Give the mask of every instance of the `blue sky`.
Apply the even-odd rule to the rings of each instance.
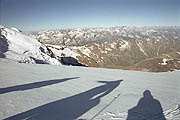
[[[120,26],[127,26],[125,25],[132,26],[175,26],[180,25],[180,0],[0,0],[0,24],[9,27],[16,27],[24,31],[37,31],[45,29],[61,29],[83,27],[87,28],[97,27]]]

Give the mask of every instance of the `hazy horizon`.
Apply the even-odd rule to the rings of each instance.
[[[180,26],[180,0],[135,0],[137,1],[129,0],[31,0],[27,1],[21,0],[0,0],[0,24],[9,27],[15,27],[20,29],[23,31],[37,31],[46,30],[63,29],[86,28],[113,27],[118,26]]]

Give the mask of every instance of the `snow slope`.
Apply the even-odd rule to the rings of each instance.
[[[66,56],[64,57],[70,57],[77,58],[75,57],[79,56],[81,55],[75,52],[69,47],[64,46],[52,45],[48,44],[46,45],[50,50],[51,48],[52,52],[57,56],[62,57]]]
[[[46,46],[42,44],[37,40],[29,37],[25,35],[19,30],[15,28],[9,29],[5,27],[1,26],[0,27],[0,57],[1,59],[3,55],[6,59],[9,59],[17,62],[26,63],[47,63],[51,64],[60,65],[60,63],[57,59],[53,58],[50,56],[51,52]]]
[[[86,119],[91,120],[142,120],[164,120],[165,118],[168,120],[180,120],[180,71],[161,73],[156,73],[120,70],[111,69],[91,68],[84,67],[66,66],[38,65],[40,64],[25,64],[15,63],[0,59],[0,119],[11,120],[72,120],[77,119],[82,120]]]

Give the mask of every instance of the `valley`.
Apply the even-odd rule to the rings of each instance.
[[[180,27],[162,27],[154,26],[156,27],[147,26],[143,27],[129,26],[124,26],[120,27],[98,28],[75,29],[61,30],[53,30],[41,31],[37,33],[29,36],[37,39],[41,42],[48,45],[50,49],[55,51],[59,51],[58,57],[72,57],[76,59],[81,63],[87,66],[92,67],[97,67],[119,69],[138,70],[142,71],[155,72],[164,72],[168,71],[179,70],[180,68]],[[163,59],[167,59],[172,62],[166,65],[160,65],[163,63]],[[146,64],[151,64],[147,68]],[[66,52],[69,50],[70,54]]]

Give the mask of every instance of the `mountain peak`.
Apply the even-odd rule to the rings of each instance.
[[[22,32],[22,31],[14,27],[10,28],[10,29],[15,31],[18,32]]]
[[[9,60],[11,60],[22,63],[32,63],[32,64],[37,63],[44,64],[44,63],[58,65],[62,64],[57,60],[58,59],[52,57],[53,55],[52,51],[49,49],[43,44],[38,41],[38,40],[25,35],[19,30],[15,28],[8,29],[8,28],[0,26],[0,46],[1,58],[6,58]],[[4,49],[5,48],[7,49]]]

